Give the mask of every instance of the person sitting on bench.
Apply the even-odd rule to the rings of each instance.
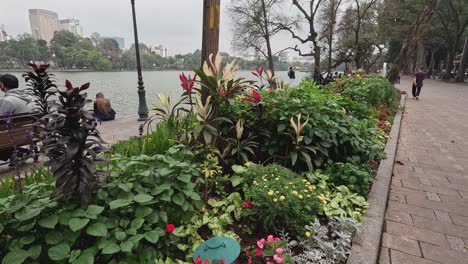
[[[0,103],[0,114],[3,115],[8,114],[15,115],[13,114],[28,113],[33,112],[31,102],[33,101],[31,96],[27,95],[24,90],[18,89],[19,83],[18,79],[13,75],[9,74],[5,74],[0,76],[0,89],[5,93],[5,97]]]
[[[93,116],[97,119],[101,121],[107,121],[114,120],[116,112],[112,109],[110,101],[104,97],[103,93],[101,93],[101,92],[96,94],[96,99],[94,103],[94,111]]]

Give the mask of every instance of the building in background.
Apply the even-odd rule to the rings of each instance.
[[[118,44],[120,49],[125,49],[125,39],[121,37],[109,37],[107,38],[114,39]]]
[[[67,19],[59,20],[59,17],[57,13],[52,11],[41,9],[29,9],[29,15],[31,31],[33,38],[45,40],[48,44],[51,41],[56,31],[65,30],[73,33],[78,36],[82,37],[84,33],[78,19]]]
[[[284,52],[284,51],[280,53],[279,56],[279,60],[282,61],[288,61],[289,59],[289,54],[288,52]]]
[[[166,58],[168,57],[167,48],[166,48],[161,45],[153,45],[148,48],[150,48],[150,52],[152,52],[164,58]]]
[[[33,38],[45,40],[46,42],[50,42],[54,35],[55,31],[58,31],[60,27],[58,18],[58,14],[52,11],[41,9],[29,9],[29,15],[31,31]]]
[[[9,37],[5,29],[5,27],[2,23],[2,25],[0,25],[0,42],[5,41],[6,41],[10,38]]]
[[[69,31],[80,37],[83,37],[82,27],[81,26],[79,20],[75,19],[64,19],[59,21],[60,25],[60,29],[63,30]]]

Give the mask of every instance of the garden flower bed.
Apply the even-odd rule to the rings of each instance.
[[[32,171],[29,178],[23,182],[23,192],[3,192],[0,198],[0,254],[3,263],[216,263],[228,263],[228,258],[207,259],[193,254],[201,243],[213,237],[231,237],[241,244],[241,254],[234,263],[344,263],[349,255],[352,239],[368,206],[367,200],[380,160],[385,159],[384,148],[398,104],[397,91],[385,79],[375,76],[341,80],[324,88],[305,80],[298,87],[274,90],[262,87],[274,81],[260,69],[253,74],[260,80],[254,82],[235,78],[237,66],[229,62],[222,71],[220,55],[212,57],[202,70],[195,70],[196,77],[181,75],[182,97],[172,105],[170,98],[160,94],[153,119],[159,122],[148,122],[150,134],[119,143],[106,152],[101,147],[95,123],[84,110],[86,85],[76,89],[70,84],[58,95],[60,103],[47,105],[57,94],[52,92],[43,104],[44,152],[49,158],[50,167]],[[3,186],[15,186],[15,177],[3,182]],[[44,89],[37,84],[30,89]]]

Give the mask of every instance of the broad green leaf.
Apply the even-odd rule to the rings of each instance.
[[[94,224],[93,224],[86,229],[86,233],[92,236],[99,237],[105,237],[107,234],[108,230],[106,225],[102,223],[96,223]]]
[[[36,259],[39,257],[42,251],[42,246],[40,245],[34,245],[28,249],[28,251],[30,258],[35,260]]]
[[[41,208],[34,208],[26,207],[20,210],[15,213],[15,218],[21,221],[29,220],[30,219],[40,214],[42,210]]]
[[[163,222],[167,223],[168,217],[167,218],[167,213],[163,211],[161,211],[160,210],[159,215]]]
[[[85,212],[85,215],[90,218],[92,217],[90,216],[96,216],[100,214],[104,211],[104,207],[94,205],[90,205]],[[93,219],[95,219],[94,217]]]
[[[46,234],[45,239],[46,243],[50,245],[55,245],[60,243],[63,242],[63,234],[60,232],[54,230]]]
[[[109,204],[111,210],[123,207],[130,205],[132,201],[123,199],[116,199],[118,200],[111,201]]]
[[[131,252],[133,247],[133,243],[131,241],[127,241],[122,243],[121,242],[120,247],[122,252],[130,253]]]
[[[30,255],[31,254],[27,251],[19,249],[14,249],[14,250],[10,252],[3,258],[2,263],[3,264],[19,264],[24,263],[24,262]]]
[[[181,175],[177,176],[177,179],[183,182],[187,183],[191,182],[191,175],[189,174],[179,174]]]
[[[34,221],[30,223],[19,227],[18,229],[17,227],[17,231],[23,232],[27,232],[31,230],[35,226],[36,222],[37,221]]]
[[[120,251],[120,246],[115,243],[108,241],[106,242],[108,243],[104,243],[102,249],[102,254],[106,254],[105,255],[109,254],[114,254]]]
[[[33,235],[29,235],[27,236],[21,237],[19,240],[20,247],[22,247],[26,245],[28,245],[34,242],[35,238]]]
[[[154,244],[156,244],[158,242],[159,238],[159,233],[156,231],[149,231],[144,234],[144,238],[148,241]]]
[[[141,227],[145,221],[144,219],[140,218],[135,218],[131,223],[131,227],[137,229],[137,231],[140,227],[141,229]]]
[[[82,253],[80,257],[78,257],[74,262],[73,260],[72,264],[93,264],[94,262],[94,256],[91,254],[84,254]]]
[[[172,197],[172,201],[176,204],[181,206],[182,205],[184,204],[185,200],[185,198],[183,194],[181,193],[179,193],[177,194]]]
[[[235,187],[239,185],[240,184],[241,184],[242,179],[239,175],[236,175],[232,176],[230,180],[233,187]]]
[[[141,206],[137,208],[135,212],[136,217],[143,218],[147,216],[153,212],[153,211],[154,210],[149,207],[141,207]]]
[[[120,241],[123,241],[127,236],[128,235],[124,232],[116,232],[115,234],[115,238]]]
[[[47,217],[42,219],[38,222],[39,225],[45,228],[53,229],[56,225],[58,222],[58,215],[51,215]]]
[[[84,228],[89,222],[90,220],[87,218],[72,218],[71,220],[70,218],[69,224],[68,224],[71,230],[75,232],[80,230]]]
[[[153,196],[146,194],[139,194],[135,196],[134,200],[139,203],[145,203],[151,201],[153,198]]]
[[[62,243],[52,247],[48,250],[48,255],[51,260],[58,261],[67,258],[70,252],[70,248],[67,244],[63,243]]]

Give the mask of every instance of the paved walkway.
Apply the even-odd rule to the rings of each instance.
[[[113,144],[121,140],[124,140],[132,136],[139,136],[139,126],[145,122],[138,122],[138,116],[134,115],[136,116],[118,117],[117,116],[116,120],[103,122],[96,128],[101,132],[101,136],[106,143]]]
[[[380,264],[432,264],[436,263],[459,264],[468,264],[468,84],[449,84],[438,81],[426,80],[419,101],[413,100],[411,94],[411,80],[405,77],[400,88],[409,92],[403,121],[387,210],[380,259]]]

